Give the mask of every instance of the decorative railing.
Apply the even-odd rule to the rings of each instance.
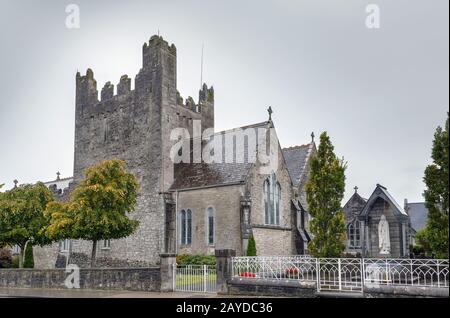
[[[174,275],[173,288],[175,291],[194,292],[212,293],[216,292],[216,283],[217,279],[216,268],[215,266],[207,265],[195,265],[179,266],[175,264],[173,268]]]
[[[323,258],[313,258],[309,256],[260,256],[256,257],[232,257],[232,277],[237,277],[253,279],[287,280],[316,282],[319,290],[337,290],[362,291],[363,285],[388,285],[449,288],[449,261],[433,259],[401,259]]]
[[[398,285],[427,286],[444,287],[449,288],[449,261],[436,259],[363,259],[364,275],[364,283],[369,284]]]
[[[266,279],[284,279],[310,281],[316,281],[316,259],[306,256],[296,256],[270,257],[260,256],[258,257],[236,257],[232,258],[233,276],[242,277]]]

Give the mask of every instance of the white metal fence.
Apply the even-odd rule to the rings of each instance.
[[[403,285],[425,287],[436,287],[449,288],[449,260],[413,259],[372,259],[350,258],[314,258],[307,256],[274,256],[262,257],[236,257],[232,259],[233,276],[254,279],[295,280],[316,282],[318,290],[354,291],[362,292],[364,284],[395,285]]]
[[[191,292],[214,293],[216,292],[216,282],[217,278],[216,271],[216,267],[208,265],[198,265],[178,266],[175,264],[173,269],[174,273],[173,289],[176,291]]]

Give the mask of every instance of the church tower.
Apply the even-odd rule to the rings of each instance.
[[[205,128],[214,126],[214,103],[213,90],[205,85],[200,92],[199,104],[195,104],[191,97],[184,102],[177,90],[177,53],[175,45],[169,45],[162,37],[154,35],[142,48],[142,67],[136,77],[134,90],[131,90],[131,79],[125,74],[120,79],[115,93],[113,84],[107,82],[102,89],[99,100],[96,80],[92,70],[88,69],[85,75],[76,74],[76,90],[74,172],[74,185],[83,179],[86,168],[108,159],[121,159],[125,161],[127,169],[136,175],[140,186],[140,191],[136,208],[131,217],[140,221],[139,229],[130,237],[112,242],[109,257],[119,259],[125,259],[153,264],[157,263],[160,253],[169,249],[165,240],[167,221],[164,194],[173,183],[173,164],[170,158],[170,150],[175,141],[169,140],[172,129],[179,127],[185,128],[192,132],[193,120],[204,120],[207,124]],[[79,241],[77,249],[87,253],[88,243]]]

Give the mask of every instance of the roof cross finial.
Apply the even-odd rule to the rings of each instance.
[[[315,135],[313,131],[311,134],[312,142],[314,142]]]
[[[359,188],[356,186],[354,188],[356,194]]]
[[[60,180],[60,172],[59,171],[55,174],[57,174],[57,179],[55,180]]]
[[[267,110],[269,114],[269,121],[273,120],[272,119],[272,115],[273,111],[271,106],[269,106],[269,108]]]

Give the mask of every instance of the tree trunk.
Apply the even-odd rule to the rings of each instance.
[[[18,246],[20,247],[19,260],[19,268],[23,268],[24,259],[25,251],[24,247],[22,246]]]
[[[22,248],[21,251],[21,263],[20,268],[23,268],[25,262],[26,252],[26,251],[29,241],[27,241],[24,246],[22,251]],[[20,262],[19,263],[20,265]]]
[[[91,268],[95,268],[96,262],[97,243],[97,240],[94,240],[93,242],[91,258]]]

